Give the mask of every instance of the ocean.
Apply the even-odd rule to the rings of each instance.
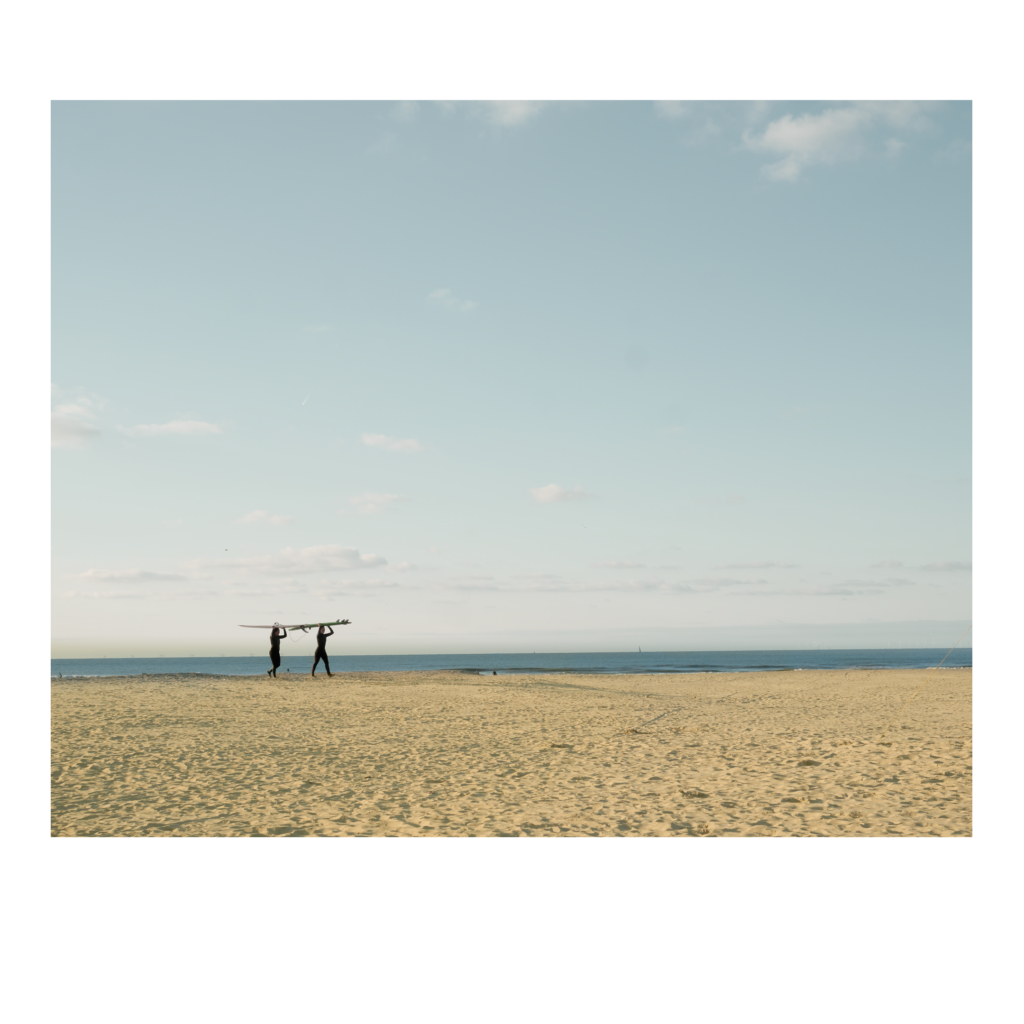
[[[453,670],[472,674],[607,673],[656,673],[745,672],[823,669],[916,669],[936,667],[947,653],[947,649],[897,649],[641,652],[601,653],[402,655],[359,655],[329,654],[333,672],[395,672]],[[176,674],[219,675],[260,675],[270,668],[269,657],[223,657],[107,658],[51,659],[51,678],[79,678]],[[302,656],[283,656],[278,675],[309,673],[313,654]],[[958,668],[972,667],[972,647],[955,648],[943,665]]]

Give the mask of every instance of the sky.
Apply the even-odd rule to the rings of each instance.
[[[52,107],[52,650],[55,656],[264,654],[265,635],[237,625],[350,618],[338,653],[425,653],[952,645],[971,619],[971,105],[967,103],[300,103],[57,102]]]

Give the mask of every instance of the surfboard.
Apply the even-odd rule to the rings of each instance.
[[[350,620],[336,620],[332,622],[297,624],[291,625],[276,623],[269,625],[251,625],[239,624],[241,628],[272,629],[276,627],[291,630],[298,630],[307,631],[311,628],[318,628],[321,624],[327,626],[350,624]]]

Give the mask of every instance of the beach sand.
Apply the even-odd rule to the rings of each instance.
[[[52,688],[52,832],[53,836],[971,836],[971,669],[939,670],[879,743],[879,733],[930,673],[916,670],[804,671],[729,674],[481,676],[451,672],[362,673],[309,676],[213,677],[162,676],[54,681]]]

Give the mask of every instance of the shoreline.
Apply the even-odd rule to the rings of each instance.
[[[594,676],[681,676],[771,674],[791,672],[848,671],[869,671],[918,672],[972,670],[974,665],[939,665],[911,669],[880,667],[855,667],[847,669],[809,669],[801,667],[786,667],[749,669],[655,670],[630,672],[610,670],[561,669],[504,669],[448,668],[445,672],[481,677],[567,675]],[[97,680],[176,679],[183,678],[231,679],[261,679],[260,674],[184,672],[142,673],[133,674],[90,675],[82,674],[49,677],[51,684]],[[323,672],[324,678],[343,678],[350,676],[412,674],[438,672],[435,668],[404,670],[400,673],[385,669],[364,669],[345,671],[334,671],[330,677]],[[297,678],[311,678],[303,672],[279,672],[278,679]]]

